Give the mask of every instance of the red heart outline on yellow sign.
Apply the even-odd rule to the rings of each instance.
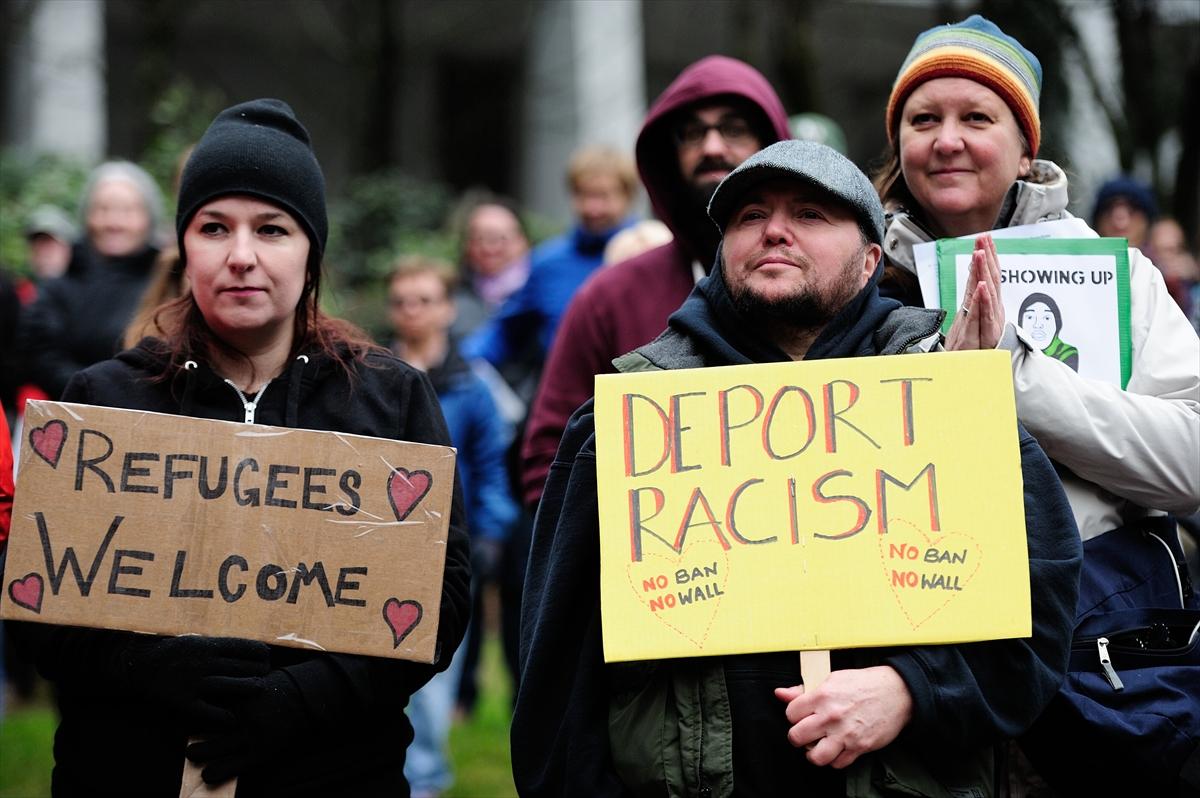
[[[903,614],[914,631],[939,613],[965,589],[981,566],[982,550],[975,538],[961,532],[925,533],[915,525],[903,519],[888,519],[888,533],[877,536],[879,553],[885,579]]]
[[[729,581],[729,553],[715,541],[697,541],[686,546],[683,552],[677,555],[643,554],[642,561],[628,563],[626,569],[628,582],[638,599],[657,620],[689,641],[698,648],[703,649]]]

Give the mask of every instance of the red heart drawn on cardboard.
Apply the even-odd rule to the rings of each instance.
[[[927,534],[913,524],[902,519],[889,519],[887,534],[877,536],[884,576],[902,612],[914,630],[932,618],[964,591],[981,565],[982,549],[973,537],[961,532]]]
[[[42,426],[31,430],[29,436],[30,443],[33,451],[52,467],[57,467],[67,436],[67,426],[62,420],[54,419]]]
[[[419,602],[412,600],[401,600],[393,597],[384,602],[383,609],[383,618],[392,632],[395,649],[419,624],[423,615],[423,608]]]
[[[404,521],[430,490],[432,486],[432,475],[427,470],[419,470],[409,471],[403,468],[395,468],[388,478],[388,495],[391,506],[398,521]]]
[[[680,555],[644,554],[642,561],[628,563],[626,570],[630,586],[648,611],[663,624],[694,644],[698,649],[703,649],[728,584],[729,553],[716,541],[696,541],[687,545]]]
[[[15,579],[9,584],[8,593],[13,602],[18,605],[39,614],[42,604],[44,585],[42,576],[37,573],[31,573],[20,579]]]

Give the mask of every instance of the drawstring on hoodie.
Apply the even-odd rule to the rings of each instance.
[[[285,426],[292,428],[297,427],[298,410],[301,381],[304,366],[310,362],[307,355],[299,355],[293,360],[289,375],[289,384],[285,416]]]
[[[183,369],[185,381],[184,389],[180,406],[180,415],[191,416],[191,408],[195,387],[195,375],[198,368],[198,362],[191,360],[187,360],[184,364]]]
[[[301,383],[304,367],[311,361],[307,355],[300,355],[293,360],[289,371],[287,399],[285,410],[285,426],[293,427],[297,425]],[[236,384],[227,378],[223,378],[224,382],[234,390],[242,403],[244,412],[243,422],[248,423],[255,423],[257,410],[260,401],[271,381],[266,382],[252,398],[248,397]],[[180,415],[191,415],[191,406],[197,380],[198,366],[197,361],[187,360],[184,365],[185,384],[180,406]]]

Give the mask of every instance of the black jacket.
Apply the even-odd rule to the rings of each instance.
[[[147,248],[133,255],[111,258],[100,256],[85,243],[75,244],[71,263],[65,276],[41,283],[36,301],[22,315],[19,343],[27,379],[56,399],[76,371],[114,356],[121,348],[125,328],[133,318],[151,277],[158,250]]]
[[[436,665],[271,646],[271,668],[285,671],[299,691],[303,722],[277,730],[289,739],[281,761],[239,777],[237,796],[354,795],[407,796],[408,788],[403,776],[404,753],[413,735],[403,710],[411,694],[447,665],[466,628],[469,611],[469,558],[461,491],[456,481],[448,540],[438,636],[439,661]],[[62,717],[55,741],[54,795],[88,795],[110,787],[124,795],[178,796],[186,740],[172,729],[162,707],[147,701],[121,677],[120,664],[133,636],[123,632],[26,624],[22,630],[41,670],[58,687]],[[444,445],[451,444],[436,397],[424,375],[388,354],[373,354],[356,366],[353,384],[332,359],[312,354],[297,360],[265,389],[256,411],[258,423]],[[153,382],[165,363],[148,338],[135,348],[80,372],[68,385],[63,401],[241,422],[244,408],[234,389],[203,363],[168,382]]]
[[[572,417],[551,469],[537,516],[522,605],[521,676],[512,727],[514,777],[522,796],[624,796],[667,793],[665,786],[651,780],[634,790],[616,771],[610,746],[611,709],[629,697],[661,695],[657,684],[693,673],[711,664],[712,658],[664,660],[606,665],[603,660],[599,596],[599,541],[594,420],[591,400]],[[1058,688],[1066,668],[1081,559],[1080,542],[1064,492],[1046,456],[1027,432],[1019,429],[1033,612],[1033,638],[956,645],[834,651],[834,669],[889,664],[901,674],[914,700],[913,717],[896,742],[879,753],[899,747],[941,763],[965,760],[982,747],[1019,734],[1034,720]],[[800,683],[797,655],[785,652],[721,657],[733,744],[715,757],[709,748],[685,753],[694,769],[683,774],[687,794],[706,794],[706,778],[731,771],[735,796],[845,795],[842,771],[815,767],[785,739],[789,725],[771,688]],[[717,267],[671,318],[667,333],[633,353],[655,368],[687,368],[785,361],[787,355],[754,332],[734,309]],[[882,269],[810,346],[807,359],[900,353],[937,330],[941,317],[913,325],[906,315],[929,314],[880,297],[876,287]],[[663,750],[667,744],[657,739],[634,741],[618,738],[618,745]],[[700,720],[679,712],[679,727]],[[712,706],[701,696],[706,713]]]

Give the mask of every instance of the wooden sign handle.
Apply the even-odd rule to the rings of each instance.
[[[829,650],[800,651],[800,667],[801,677],[806,691],[817,689],[830,674],[831,670]]]
[[[185,757],[183,765],[183,771],[180,798],[234,798],[236,792],[237,782],[236,778],[227,781],[217,785],[210,785],[203,781],[201,774],[201,767]],[[189,743],[198,742],[200,738],[190,738]]]

